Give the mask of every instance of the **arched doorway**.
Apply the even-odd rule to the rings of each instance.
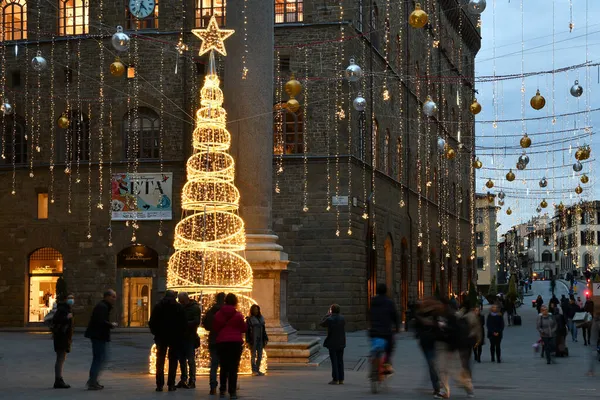
[[[122,305],[122,309],[121,318],[123,326],[130,327],[140,327],[147,326],[152,305],[152,293],[158,267],[158,253],[152,248],[139,244],[127,247],[120,251],[117,256],[117,267],[119,271],[118,278],[122,281],[120,297]]]
[[[388,294],[390,298],[395,299],[394,281],[393,245],[391,235],[388,234],[385,240],[384,245],[385,267],[386,281],[386,285],[388,289]]]
[[[408,244],[406,238],[403,238],[401,242],[401,299],[400,303],[401,307],[402,317],[401,319],[404,321],[405,313],[408,308],[408,294],[409,290],[408,273]]]
[[[434,250],[431,250],[430,254],[429,265],[430,270],[431,290],[431,295],[435,297],[437,286],[437,275],[436,271],[437,271],[436,267],[437,265],[436,254]]]
[[[63,256],[58,250],[49,247],[45,247],[34,251],[29,256],[28,264],[29,264],[28,278],[29,284],[29,298],[28,323],[40,323],[52,308],[56,300],[56,283],[63,272]]]
[[[369,229],[367,231],[366,245],[367,261],[367,290],[368,298],[367,300],[368,308],[370,308],[370,304],[371,298],[376,295],[377,275],[377,256],[376,249],[374,249],[375,238],[373,236],[373,229],[371,225],[369,225]]]
[[[417,252],[417,278],[418,282],[417,293],[418,298],[421,299],[424,295],[424,268],[423,251],[420,247]]]

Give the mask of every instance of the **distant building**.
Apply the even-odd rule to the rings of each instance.
[[[497,274],[498,269],[497,260],[497,226],[497,213],[498,209],[495,203],[495,195],[487,194],[476,194],[476,202],[475,219],[476,227],[475,231],[476,253],[477,281],[478,285],[489,285],[493,276]]]

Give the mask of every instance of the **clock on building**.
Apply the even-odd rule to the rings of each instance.
[[[156,3],[155,0],[129,0],[129,10],[133,16],[139,19],[145,18],[151,15],[155,8]]]

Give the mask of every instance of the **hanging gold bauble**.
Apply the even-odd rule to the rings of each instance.
[[[446,150],[445,155],[448,160],[452,160],[455,158],[456,154],[455,150],[448,146]]]
[[[494,199],[494,195],[489,192],[487,194],[487,199],[489,203],[493,203],[495,198]]]
[[[532,142],[530,138],[529,138],[527,134],[524,134],[520,141],[520,146],[523,148],[528,148],[530,147]]]
[[[486,187],[491,189],[492,187],[493,189],[494,184],[492,180],[490,178],[486,183]]]
[[[506,213],[507,215],[511,215],[512,213],[512,211],[510,207],[508,209],[507,207]]]
[[[581,194],[583,190],[581,186],[579,184],[575,189],[576,194]]]
[[[540,207],[542,208],[546,208],[548,205],[547,201],[545,199],[540,203]]]
[[[583,174],[580,179],[581,183],[586,184],[589,182],[589,177],[585,174]]]
[[[120,77],[124,74],[126,69],[124,64],[122,63],[118,57],[117,57],[114,62],[110,65],[110,71],[111,75],[116,77]]]
[[[591,149],[589,145],[584,145],[584,146],[580,148],[582,150],[581,157],[579,160],[585,160],[589,159],[591,153]]]
[[[540,93],[539,88],[536,93],[536,95],[531,98],[530,104],[533,109],[538,110],[542,109],[545,105],[546,103],[545,99]]]
[[[476,158],[476,159],[473,164],[474,168],[477,169],[481,169],[482,167],[482,162],[478,159],[480,158]]]
[[[482,109],[481,105],[478,102],[476,98],[475,98],[471,104],[470,107],[470,112],[474,115],[476,115],[480,113]]]
[[[579,161],[583,160],[584,154],[585,151],[584,151],[582,147],[579,147],[576,152],[575,155],[575,159]]]
[[[69,126],[70,122],[66,115],[64,114],[62,114],[60,118],[59,118],[57,122],[59,127],[62,129],[67,129]]]
[[[284,89],[290,98],[293,98],[297,96],[301,93],[302,89],[302,85],[299,81],[295,79],[295,76],[292,72],[292,74],[289,81],[285,83]]]
[[[290,112],[295,113],[300,109],[300,105],[299,103],[296,99],[292,98],[291,98],[287,101],[286,106],[286,107]]]
[[[515,175],[512,170],[511,168],[508,173],[506,175],[506,180],[510,182],[514,181],[515,179]]]
[[[557,207],[558,211],[561,212],[564,210],[564,205],[561,201]]]
[[[416,3],[414,11],[410,14],[409,19],[409,23],[412,27],[417,29],[422,28],[428,23],[428,14],[421,9],[420,3]]]

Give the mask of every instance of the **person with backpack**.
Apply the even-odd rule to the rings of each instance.
[[[74,302],[74,298],[73,294],[69,294],[66,299],[60,298],[57,304],[56,310],[52,318],[51,329],[53,337],[53,343],[56,354],[55,371],[55,376],[54,389],[67,389],[71,386],[66,384],[63,378],[63,368],[67,354],[71,349],[72,339],[74,327],[74,319],[72,309]]]
[[[265,376],[260,370],[264,347],[268,344],[268,337],[266,331],[265,321],[260,311],[260,308],[257,304],[253,304],[250,309],[249,315],[246,319],[246,323],[248,328],[246,334],[246,342],[250,349],[251,353],[251,360],[252,372],[254,376]]]
[[[225,388],[227,388],[230,395],[230,400],[237,400],[237,384],[239,365],[243,349],[243,344],[244,340],[242,335],[247,331],[247,326],[244,320],[244,316],[237,310],[238,300],[236,294],[230,293],[225,297],[225,303],[215,315],[212,328],[217,334],[216,342],[220,365],[220,393],[221,397],[225,396]]]
[[[187,325],[184,332],[183,341],[180,347],[181,352],[179,357],[181,376],[180,382],[177,385],[178,388],[191,389],[195,388],[196,376],[196,360],[195,356],[196,350],[200,345],[200,338],[197,332],[199,325],[200,327],[201,311],[199,305],[194,299],[190,299],[188,293],[184,292],[180,292],[177,297],[179,302],[183,307],[184,313],[187,321]],[[189,367],[189,382],[188,379],[188,365]]]
[[[213,323],[215,315],[220,309],[224,303],[225,297],[225,293],[221,292],[215,296],[215,302],[209,310],[205,314],[202,320],[202,325],[205,330],[209,332],[208,340],[209,344],[210,368],[209,377],[210,395],[216,395],[218,383],[217,378],[217,371],[219,367],[219,360],[216,342],[217,334],[213,327]],[[221,388],[221,392],[225,392],[226,388]]]
[[[498,308],[496,305],[492,305],[490,312],[487,318],[486,324],[488,336],[490,343],[490,347],[491,361],[501,363],[501,343],[503,335],[504,326],[504,320],[502,314],[498,312]]]
[[[324,342],[323,346],[329,350],[332,372],[332,381],[329,382],[330,385],[343,384],[344,380],[344,364],[343,360],[344,350],[346,346],[345,320],[341,313],[340,306],[334,303],[330,308],[328,313],[321,322],[320,325],[327,328],[327,336]]]

